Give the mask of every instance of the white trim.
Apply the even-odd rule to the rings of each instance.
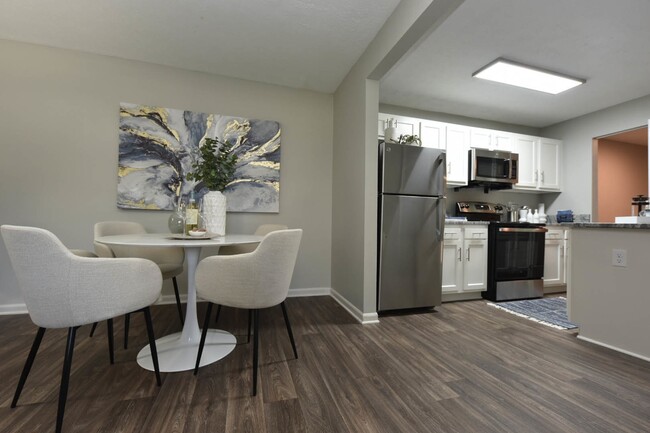
[[[288,297],[330,296],[338,303],[361,324],[368,324],[379,323],[378,315],[376,312],[372,313],[363,313],[345,298],[333,289],[326,287],[320,288],[298,288],[289,290]],[[0,315],[27,314],[26,304],[22,304],[16,304],[0,305]],[[155,305],[167,305],[177,303],[174,293],[163,295],[156,301]],[[187,303],[187,294],[180,294],[181,303]],[[203,302],[199,298],[197,302]]]
[[[577,338],[584,341],[597,345],[613,350],[618,352],[623,353],[642,360],[650,362],[650,357],[639,354],[611,345],[580,335],[578,335]]]
[[[331,289],[326,287],[321,288],[306,288],[290,289],[288,293],[288,297],[300,297],[323,296],[327,296],[331,295]],[[160,297],[156,303],[156,305],[163,305],[174,304],[176,303],[176,299],[174,294],[167,294]],[[180,294],[181,303],[187,303],[187,294]],[[202,302],[202,300],[198,298],[198,302]]]
[[[332,289],[327,287],[320,288],[302,288],[290,289],[288,293],[288,297],[300,297],[323,296],[330,296]]]
[[[0,315],[6,315],[27,314],[28,312],[26,306],[23,302],[19,304],[12,304],[0,305]]]
[[[371,313],[363,313],[339,293],[335,289],[331,289],[331,293],[330,296],[342,306],[346,310],[359,322],[364,325],[369,324],[379,323],[378,315],[377,312]]]

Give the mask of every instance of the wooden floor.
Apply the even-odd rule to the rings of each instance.
[[[390,432],[500,432],[650,432],[650,363],[577,340],[574,332],[555,330],[487,306],[481,301],[446,304],[431,313],[383,317],[380,324],[360,326],[330,297],[292,298],[287,301],[300,357],[294,360],[279,308],[261,312],[260,379],[257,397],[250,397],[252,349],[246,342],[247,312],[230,309],[223,310],[220,326],[236,334],[240,343],[226,359],[201,369],[197,378],[189,372],[163,374],[163,386],[157,388],[153,373],[141,369],[134,361],[138,350],[147,343],[143,318],[134,315],[129,350],[121,349],[123,320],[116,320],[116,364],[109,366],[105,323],[89,338],[89,326],[79,329],[64,425],[64,432],[186,432],[270,432]],[[36,329],[26,316],[2,316],[0,320],[0,433],[36,433],[53,432],[66,332],[48,330],[17,408],[9,407],[17,381]],[[153,307],[154,330],[161,336],[181,329],[174,306]],[[201,304],[200,319],[206,306]]]

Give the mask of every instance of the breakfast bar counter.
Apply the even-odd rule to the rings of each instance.
[[[569,257],[567,294],[569,319],[579,326],[579,338],[650,361],[650,339],[647,334],[650,327],[650,315],[647,310],[650,305],[650,286],[648,282],[648,272],[650,268],[650,224],[576,223],[570,225],[572,229],[571,240],[572,251]]]

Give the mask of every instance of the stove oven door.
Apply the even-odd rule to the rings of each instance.
[[[542,226],[518,226],[514,224],[496,224],[490,227],[490,236],[488,242],[488,285],[487,298],[496,301],[519,299],[534,298],[543,296],[543,282],[545,234],[548,230]]]

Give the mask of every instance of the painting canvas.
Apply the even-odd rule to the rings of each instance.
[[[208,191],[201,183],[188,180],[186,176],[199,155],[199,147],[206,138],[216,138],[231,143],[238,160],[234,180],[223,190],[227,198],[228,211],[241,212],[279,212],[281,130],[279,122],[147,106],[127,103],[120,103],[118,181],[117,206],[124,209],[173,210],[180,196],[186,200],[193,190],[198,200]]]

